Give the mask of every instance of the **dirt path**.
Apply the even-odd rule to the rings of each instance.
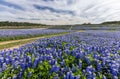
[[[44,38],[44,36],[40,37],[37,37],[24,39],[16,40],[9,41],[1,42],[0,45],[3,45],[16,42],[28,40],[35,39]]]
[[[60,36],[65,35],[70,33],[63,33],[65,34],[60,33],[62,34],[50,35],[42,36],[38,37],[30,38],[25,39],[15,40],[3,42],[0,43],[0,50],[8,49],[12,49],[11,50],[15,48],[19,48],[21,46],[25,45],[25,44],[33,42],[37,40],[37,39],[46,38],[57,36]]]
[[[31,38],[22,39],[18,40],[15,40],[3,42],[0,43],[0,46],[5,46],[1,48],[0,49],[1,50],[8,49],[6,50],[10,49],[13,50],[14,48],[18,48],[26,44],[36,41],[38,39],[51,37],[58,36],[62,36],[67,34],[71,34],[69,33],[65,33],[63,34],[49,35],[43,36]],[[78,30],[80,31],[76,31],[79,32],[86,32],[83,30]],[[8,45],[8,46],[7,47],[7,45]]]

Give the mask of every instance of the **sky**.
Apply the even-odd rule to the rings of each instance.
[[[0,21],[9,21],[26,22],[39,23],[51,25],[61,25],[70,24],[74,24],[91,23],[99,23],[107,21],[119,21],[120,19],[120,0],[0,0]]]

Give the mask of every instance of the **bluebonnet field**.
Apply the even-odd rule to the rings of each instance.
[[[1,29],[0,32],[0,37],[2,37],[6,36],[4,37],[9,36],[17,36],[30,35],[43,34],[47,34],[59,32],[65,32],[67,30],[57,30],[53,29],[55,30],[51,29],[41,29],[37,28],[39,29]]]
[[[44,35],[53,34],[65,32],[70,32],[66,30],[62,30],[50,29],[41,29],[37,28],[39,29],[0,29],[0,41],[10,40],[14,40],[23,38],[27,38],[36,36],[40,36]]]
[[[88,31],[84,32],[76,32],[68,35],[55,37],[49,38],[44,38],[36,41],[36,42],[23,46],[18,49],[11,50],[5,51],[0,51],[0,78],[3,79],[30,79],[79,79],[120,79],[120,32],[118,31],[113,32],[103,31]]]

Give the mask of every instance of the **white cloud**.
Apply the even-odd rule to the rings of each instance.
[[[39,23],[52,24],[80,24],[86,22],[98,23],[106,21],[119,20],[120,20],[119,15],[120,17],[120,1],[118,0],[52,0],[54,1],[50,0],[45,1],[43,0],[2,0],[5,1],[8,3],[17,5],[25,10],[16,9],[15,7],[11,6],[7,6],[7,4],[1,4],[0,2],[0,20],[18,21],[33,22]],[[38,5],[39,6],[40,9],[35,8],[34,5]],[[42,8],[41,9],[40,7],[42,6]]]

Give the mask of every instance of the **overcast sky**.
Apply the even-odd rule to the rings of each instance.
[[[120,0],[0,0],[0,21],[20,21],[40,23],[47,24],[79,24],[87,22],[96,23],[100,23],[105,21],[109,21],[120,20]]]

